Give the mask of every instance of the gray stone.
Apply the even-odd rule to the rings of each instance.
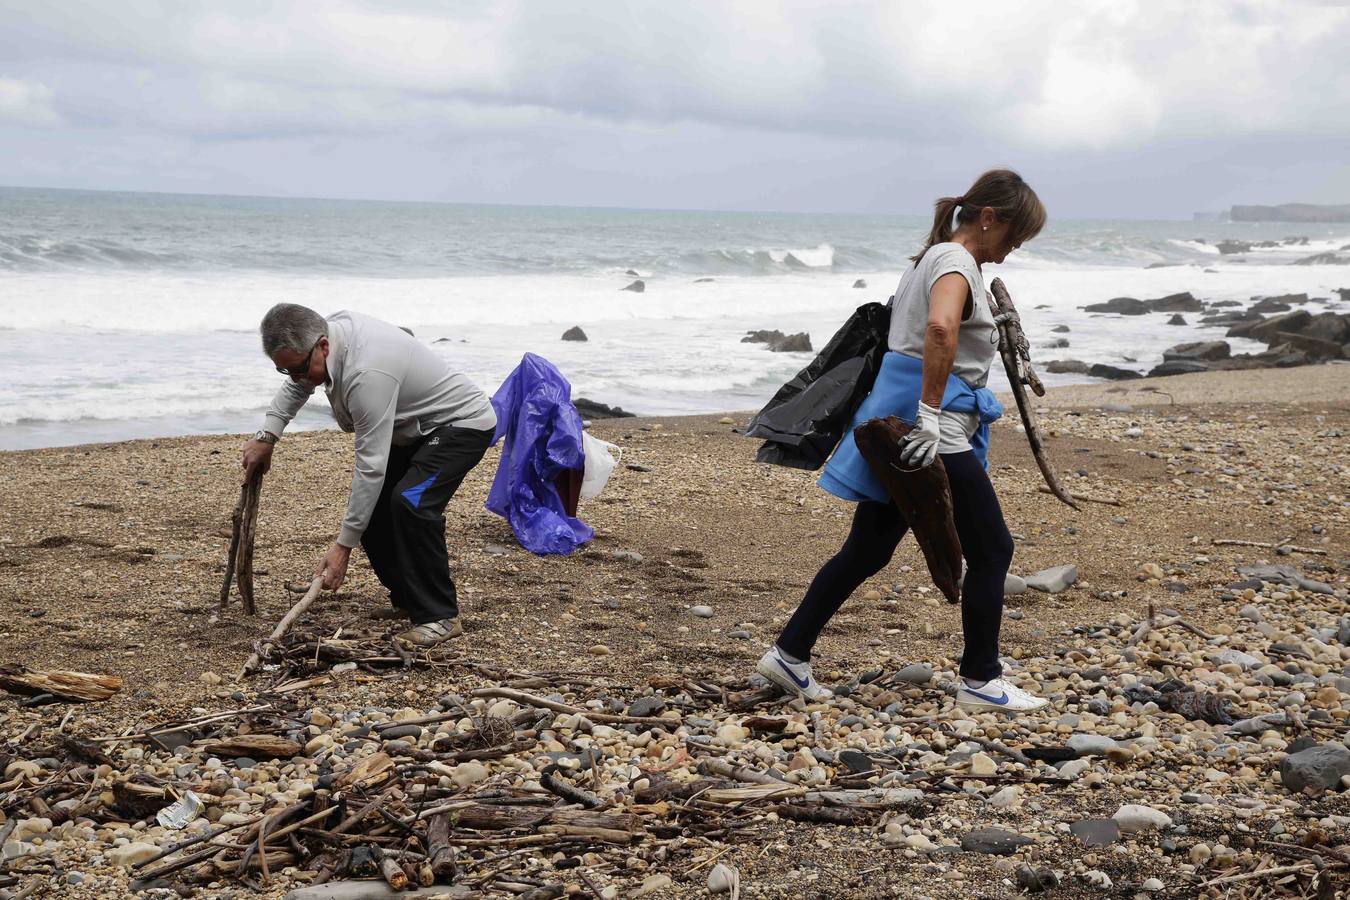
[[[749,640],[752,636],[749,631],[742,629],[728,631],[727,636],[730,638],[742,640]]]
[[[1264,566],[1238,567],[1238,574],[1271,583],[1298,587],[1301,577],[1294,567],[1285,565],[1266,565]]]
[[[1112,738],[1102,735],[1083,733],[1070,735],[1066,744],[1080,756],[1103,756],[1109,750],[1117,746],[1117,742]]]
[[[1313,747],[1288,755],[1281,762],[1280,769],[1283,785],[1292,792],[1299,792],[1307,788],[1326,790],[1340,789],[1340,779],[1350,773],[1350,750],[1342,744],[1328,743]]]
[[[1215,661],[1220,665],[1233,664],[1240,666],[1245,671],[1260,668],[1263,664],[1259,659],[1242,651],[1230,648],[1222,651],[1214,656]]]
[[[1065,590],[1078,579],[1078,571],[1076,565],[1069,564],[1054,567],[1040,571],[1024,579],[1028,588],[1050,593],[1059,593]]]
[[[1013,596],[1025,593],[1028,588],[1025,580],[1016,575],[1010,573],[1005,576],[1004,596]]]
[[[998,827],[986,827],[973,830],[961,835],[961,848],[968,852],[1005,856],[1013,854],[1021,847],[1033,843],[1031,839]]]
[[[574,326],[563,333],[561,340],[565,341],[588,342],[588,337],[580,326]]]
[[[1152,310],[1149,303],[1134,298],[1124,297],[1117,297],[1101,303],[1090,304],[1083,307],[1084,311],[1110,313],[1124,315],[1144,315]]]
[[[663,711],[666,705],[663,698],[653,695],[639,697],[628,707],[627,715],[638,717],[647,717],[656,715]]]
[[[932,680],[934,673],[932,666],[926,663],[919,663],[906,666],[899,670],[893,678],[897,681],[917,685],[926,685]]]
[[[420,738],[422,734],[423,730],[422,726],[414,724],[406,724],[402,725],[397,725],[380,731],[380,737],[385,741],[389,741],[410,738]]]
[[[841,751],[838,755],[838,761],[852,773],[856,774],[870,771],[875,768],[871,760],[862,752],[850,749]]]
[[[709,606],[701,605],[691,607],[689,611],[693,616],[704,618],[711,618],[713,615],[713,609]]]
[[[1087,847],[1097,847],[1106,846],[1119,840],[1121,832],[1118,823],[1113,819],[1086,819],[1075,822],[1070,825],[1070,832],[1076,837]]]
[[[1253,622],[1261,622],[1263,619],[1263,614],[1260,608],[1252,604],[1248,604],[1243,606],[1240,612],[1241,616]]]
[[[621,290],[639,293],[645,292],[645,281],[638,279],[621,289]]]

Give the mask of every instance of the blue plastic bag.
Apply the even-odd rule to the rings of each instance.
[[[498,419],[493,443],[505,438],[501,459],[485,507],[508,520],[521,546],[538,555],[567,555],[594,536],[594,530],[577,518],[567,514],[555,483],[560,472],[584,468],[583,422],[570,399],[570,384],[549,361],[528,352],[491,398]]]

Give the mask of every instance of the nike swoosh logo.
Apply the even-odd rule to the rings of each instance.
[[[782,660],[776,658],[775,660],[779,666],[797,686],[804,689],[809,686],[810,681],[809,677],[805,679],[799,679],[788,667]]]
[[[1009,702],[1009,698],[1005,691],[998,697],[994,697],[982,694],[965,687],[967,693],[975,697],[997,705],[1005,705]]]

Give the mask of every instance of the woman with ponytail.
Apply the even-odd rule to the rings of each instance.
[[[940,455],[951,487],[955,522],[966,564],[961,596],[964,643],[956,703],[967,709],[1029,712],[1047,703],[1004,679],[998,650],[1004,583],[1014,546],[987,472],[988,426],[1003,410],[985,384],[997,353],[998,333],[986,296],[981,266],[1002,263],[1009,253],[1041,232],[1047,213],[1031,187],[1013,170],[992,170],[982,174],[963,195],[937,200],[932,231],[901,279],[893,299],[889,345],[873,390],[855,414],[854,427],[873,417],[895,415],[917,424],[902,444],[902,458],[911,466],[928,466]],[[857,451],[850,430],[819,478],[822,488],[857,505],[849,535],[840,551],[824,564],[776,642],[760,660],[757,671],[779,686],[813,700],[831,696],[813,677],[810,665],[811,649],[824,626],[855,589],[886,566],[909,526]]]

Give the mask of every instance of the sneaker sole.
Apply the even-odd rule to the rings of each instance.
[[[990,711],[1008,714],[1021,714],[1035,712],[1045,708],[1048,703],[1028,708],[1020,708],[994,704],[982,701],[966,701],[959,698],[955,702],[958,707],[966,710],[979,711]]]
[[[761,660],[756,667],[758,673],[772,683],[791,695],[805,697],[804,691],[774,667]]]

